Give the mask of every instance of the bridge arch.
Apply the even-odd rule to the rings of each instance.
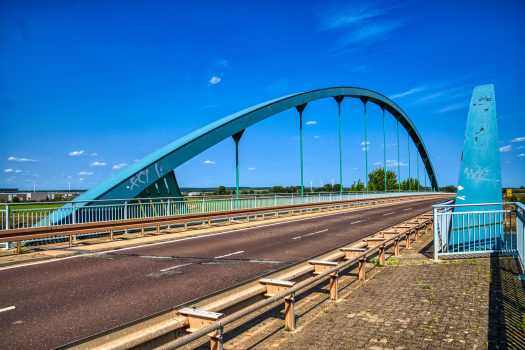
[[[97,185],[77,198],[78,201],[136,198],[147,193],[147,187],[156,186],[161,195],[168,194],[168,189],[163,181],[165,180],[169,188],[179,192],[172,170],[209,148],[229,137],[234,136],[239,137],[245,129],[267,118],[296,106],[301,113],[306,103],[325,98],[334,98],[338,101],[344,97],[358,98],[376,104],[394,116],[405,129],[416,146],[417,150],[423,161],[433,189],[439,189],[436,175],[426,147],[414,124],[402,109],[390,99],[374,91],[356,87],[332,87],[293,94],[268,101],[230,115],[207,125],[161,148],[138,161]]]

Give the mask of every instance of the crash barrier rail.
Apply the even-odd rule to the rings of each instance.
[[[114,240],[114,231],[124,231],[130,229],[141,229],[141,236],[145,236],[145,228],[155,227],[156,233],[160,233],[160,226],[181,225],[186,231],[189,223],[201,222],[210,228],[212,221],[228,221],[231,225],[232,219],[245,217],[249,221],[251,217],[262,217],[263,221],[266,215],[277,217],[282,213],[291,213],[327,209],[341,209],[345,207],[370,205],[400,201],[406,201],[414,199],[421,199],[443,195],[437,194],[427,196],[418,196],[410,197],[402,196],[396,197],[378,198],[374,201],[364,202],[360,200],[349,200],[338,202],[329,202],[315,203],[315,207],[309,203],[261,208],[243,209],[211,213],[178,215],[162,217],[131,219],[55,226],[33,227],[0,231],[0,242],[17,242],[17,251],[21,253],[22,241],[68,237],[70,247],[73,245],[73,236],[109,232],[109,240]]]
[[[101,200],[56,202],[33,202],[0,204],[0,230],[18,229],[36,226],[57,226],[93,222],[133,219],[213,212],[240,209],[256,208],[307,203],[315,203],[394,196],[407,195],[423,195],[435,192],[401,191],[387,191],[385,192],[360,192],[320,193],[290,194],[225,195],[181,197],[163,197]]]
[[[525,205],[518,202],[504,202],[500,203],[487,203],[463,205],[446,203],[433,206],[434,212],[434,259],[438,260],[441,257],[455,257],[463,255],[484,254],[510,254],[517,255],[523,265],[525,256],[525,244],[524,217]]]
[[[291,330],[295,329],[295,293],[329,276],[330,299],[338,299],[338,271],[358,262],[359,280],[365,280],[365,259],[378,250],[378,264],[385,266],[385,249],[394,242],[394,256],[400,256],[400,241],[405,237],[405,247],[410,249],[411,235],[414,235],[414,241],[419,242],[421,231],[427,234],[432,227],[432,213],[426,213],[402,222],[368,237],[315,257],[322,260],[306,260],[276,274],[245,283],[239,288],[222,292],[217,295],[190,302],[179,307],[170,309],[131,323],[67,345],[58,349],[85,349],[89,348],[106,349],[128,349],[148,344],[148,348],[153,346],[158,350],[176,349],[206,335],[210,337],[212,349],[222,349],[223,341],[223,327],[282,299],[285,301],[285,324]]]

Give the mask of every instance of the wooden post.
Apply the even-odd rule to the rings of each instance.
[[[415,241],[416,243],[420,241],[419,233],[419,229],[417,227],[415,230]]]
[[[21,241],[17,241],[17,254],[20,254],[22,250],[22,243]]]
[[[385,246],[383,245],[379,247],[379,264],[384,266],[385,264]]]
[[[276,214],[276,218],[280,217],[279,216],[279,212],[277,210],[275,216]]]
[[[411,249],[410,244],[410,231],[407,231],[406,236],[406,247],[407,249]]]
[[[359,259],[359,280],[364,281],[365,279],[365,257]]]
[[[394,254],[395,256],[399,256],[400,255],[399,252],[399,246],[400,240],[401,239],[397,238],[393,241],[395,242],[394,245]]]
[[[247,222],[251,221],[250,220],[250,216],[251,215],[247,214]]]
[[[209,229],[211,226],[211,219],[208,219],[208,223],[207,224]]]
[[[223,350],[223,329],[221,326],[218,331],[216,336],[211,336],[210,339],[210,349],[213,350]]]
[[[330,299],[333,300],[337,300],[338,298],[338,274],[337,272],[332,275],[330,275]]]
[[[184,222],[184,231],[187,231],[188,227],[188,222]]]
[[[145,231],[144,227],[141,227],[141,236],[144,237],[145,235]]]
[[[428,234],[429,228],[429,227],[428,223],[425,223],[425,234]]]
[[[290,331],[295,329],[295,318],[294,309],[295,293],[292,293],[292,294],[285,298],[285,326],[289,327]]]
[[[262,215],[262,219],[264,222],[265,217],[265,213],[263,213]]]
[[[114,240],[113,235],[113,230],[110,230],[110,241],[113,241]]]
[[[69,247],[73,246],[73,239],[72,235],[69,235],[68,242],[69,240]]]
[[[157,225],[157,234],[160,234],[160,225]]]

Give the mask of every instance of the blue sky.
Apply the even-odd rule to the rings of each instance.
[[[75,189],[87,189],[157,149],[209,123],[250,106],[287,94],[334,86],[355,86],[371,89],[392,98],[412,119],[427,146],[441,186],[457,183],[464,132],[471,94],[476,85],[495,84],[500,136],[503,186],[525,186],[525,111],[522,105],[525,76],[525,3],[521,1],[429,1],[346,1],[320,2],[264,1],[257,2],[81,1],[4,1],[0,2],[0,138],[0,187],[32,188],[35,181],[37,189],[67,189],[69,181]],[[298,185],[300,181],[298,113],[290,109],[247,129],[240,142],[240,186]],[[338,128],[337,103],[329,99],[308,104],[303,115],[305,185],[339,181]],[[235,185],[235,142],[230,138],[210,148],[175,170],[180,187],[210,187]],[[343,126],[343,185],[365,178],[363,105],[359,100],[345,99],[342,104]],[[368,107],[369,170],[381,166],[383,159],[382,115],[379,106]],[[396,120],[387,114],[387,157],[391,169],[397,170]],[[401,130],[401,178],[408,177],[408,144],[406,131]],[[411,176],[416,174],[415,148],[412,144]]]

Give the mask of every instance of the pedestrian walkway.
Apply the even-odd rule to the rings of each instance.
[[[296,304],[297,328],[293,332],[284,328],[283,303],[276,303],[257,315],[252,315],[225,329],[225,349],[371,349],[525,349],[525,301],[524,286],[518,276],[516,261],[513,257],[484,258],[446,261],[441,263],[429,262],[428,255],[432,248],[431,235],[424,235],[421,242],[412,244],[412,249],[402,249],[400,259],[389,258],[389,264],[384,267],[377,267],[373,258],[367,267],[367,282],[357,281],[357,271],[352,268],[341,274],[339,300],[330,301],[325,281],[308,290],[298,294]],[[209,343],[202,339],[189,345],[187,349],[209,349]]]

